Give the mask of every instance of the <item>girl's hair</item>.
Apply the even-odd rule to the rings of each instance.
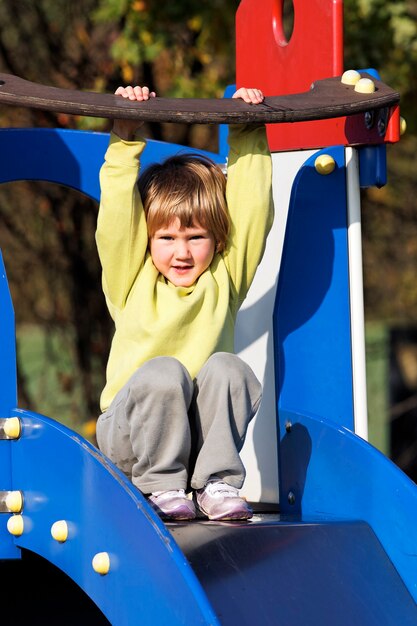
[[[175,218],[179,219],[182,227],[191,227],[198,224],[212,233],[216,243],[216,251],[221,252],[225,249],[230,228],[230,221],[225,196],[226,180],[221,168],[206,156],[191,154],[182,154],[167,159],[161,164],[155,164],[147,168],[139,179],[139,189],[147,221],[148,231],[148,236],[152,237],[158,229],[168,226]]]

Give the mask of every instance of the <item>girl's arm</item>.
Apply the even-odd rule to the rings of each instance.
[[[264,126],[255,125],[239,126],[230,126],[229,141],[230,148],[229,155],[226,196],[232,225],[229,243],[224,255],[234,287],[239,307],[246,295],[264,252],[267,236],[273,221],[272,182],[272,163]]]
[[[105,156],[105,162],[100,171],[101,199],[97,226],[96,239],[103,272],[103,289],[110,308],[123,308],[136,277],[144,261],[148,243],[147,226],[137,185],[140,156],[145,146],[145,142],[141,140],[134,140],[136,131],[141,124],[133,120],[115,120],[109,146]],[[146,88],[119,87],[115,94],[141,101],[155,96]]]

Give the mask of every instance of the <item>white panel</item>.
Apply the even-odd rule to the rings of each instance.
[[[275,210],[275,221],[268,240],[265,254],[248,295],[238,315],[236,330],[236,351],[252,368],[263,385],[263,399],[257,415],[250,426],[242,453],[242,458],[247,470],[247,476],[242,493],[249,501],[278,503],[277,435],[276,426],[276,403],[274,377],[272,318],[290,196],[294,179],[302,165],[316,151],[305,151],[273,154],[273,190]]]
[[[354,418],[355,433],[367,441],[368,435],[367,399],[366,378],[365,333],[363,287],[361,216],[358,154],[356,149],[350,147],[346,149],[346,170],[347,192],[348,226],[349,272],[352,355]]]

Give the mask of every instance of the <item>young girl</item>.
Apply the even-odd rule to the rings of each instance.
[[[179,155],[152,166],[137,180],[140,156],[146,144],[135,135],[140,123],[116,119],[100,177],[102,191],[96,238],[103,271],[103,288],[110,313],[115,323],[115,331],[107,368],[107,383],[101,398],[102,413],[97,422],[97,438],[100,449],[116,464],[149,499],[153,506],[164,518],[177,520],[192,519],[201,512],[210,519],[232,520],[251,518],[252,510],[238,492],[245,478],[245,470],[239,455],[249,423],[256,412],[261,398],[261,387],[250,367],[234,354],[234,328],[237,312],[246,295],[262,256],[273,217],[271,194],[271,162],[264,126],[231,126],[227,182],[220,168],[208,159],[194,155]],[[120,87],[115,93],[132,100],[142,101],[156,96],[145,87]],[[233,95],[255,106],[264,99],[260,90],[242,88]],[[186,496],[187,489],[193,490],[193,500]]]

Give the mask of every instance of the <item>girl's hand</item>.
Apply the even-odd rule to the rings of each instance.
[[[264,96],[261,90],[257,89],[252,89],[242,87],[235,92],[232,98],[238,98],[243,99],[245,103],[252,104],[259,104],[263,102]]]
[[[145,101],[152,97],[156,96],[155,92],[150,92],[149,88],[145,86],[144,87],[138,86],[133,87],[131,86],[124,87],[120,85],[115,92],[115,95],[120,95],[133,101]]]
[[[134,86],[136,87],[129,86],[125,87],[121,86],[116,89],[115,94],[131,101],[145,101],[150,99],[156,97],[156,92],[150,92],[149,87]],[[143,122],[136,120],[115,119],[113,126],[113,132],[119,136],[120,138],[128,141],[133,140],[137,130],[142,126]]]

